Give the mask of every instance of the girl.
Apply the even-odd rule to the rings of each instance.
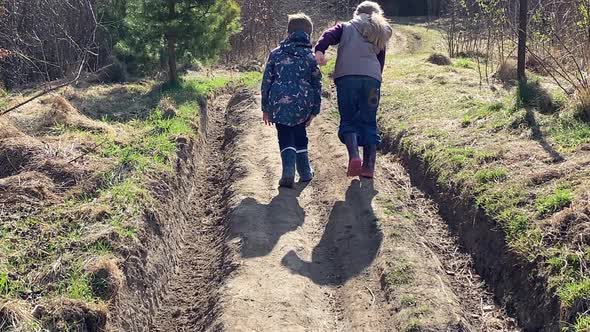
[[[348,176],[360,176],[373,179],[376,159],[376,148],[380,141],[380,136],[377,128],[376,115],[380,99],[380,90],[385,59],[386,46],[392,35],[392,29],[388,22],[383,16],[383,11],[378,3],[370,1],[364,1],[357,7],[352,20],[337,25],[325,31],[315,47],[315,53],[318,64],[323,65],[327,63],[324,53],[330,46],[339,44],[334,75],[337,90],[338,104],[340,116],[339,138],[346,145],[349,155]],[[363,147],[363,160],[361,161],[358,149],[359,145]]]

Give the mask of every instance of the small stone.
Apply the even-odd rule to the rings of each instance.
[[[181,310],[180,309],[176,309],[172,314],[173,319],[174,318],[178,318],[181,314]]]

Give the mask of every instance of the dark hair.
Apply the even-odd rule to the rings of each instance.
[[[296,13],[298,14],[288,15],[288,33],[290,34],[297,31],[302,31],[306,33],[311,36],[313,29],[313,24],[311,19],[306,14],[302,13]]]

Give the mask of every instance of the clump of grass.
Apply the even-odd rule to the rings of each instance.
[[[65,281],[65,290],[62,286],[62,292],[66,294],[68,298],[76,300],[84,300],[89,302],[93,302],[93,295],[88,276],[80,270],[76,269],[77,270],[73,271],[69,279]]]
[[[557,125],[553,126],[550,130],[551,137],[555,140],[555,142],[564,148],[570,150],[574,150],[583,145],[590,142],[590,123],[585,123],[578,120],[573,117],[559,119],[560,120]]]
[[[404,260],[399,260],[394,266],[392,270],[385,274],[385,281],[387,285],[394,289],[398,286],[406,285],[410,283],[413,279],[414,269],[411,263]]]
[[[404,307],[413,307],[417,305],[417,302],[415,297],[411,295],[404,295],[400,300],[400,304]]]
[[[0,299],[0,331],[39,331],[41,330],[39,322],[33,317],[31,306],[26,301],[19,299]]]
[[[553,193],[545,195],[541,195],[537,198],[536,203],[536,209],[539,214],[543,216],[557,212],[570,205],[573,199],[574,195],[572,190],[568,188],[557,188]]]
[[[472,69],[476,68],[475,67],[473,60],[466,58],[459,58],[454,61],[453,66],[457,68]]]
[[[559,289],[558,294],[563,304],[569,307],[573,306],[578,300],[582,299],[586,299],[590,298],[590,278],[587,277],[581,281],[568,283],[564,285]]]
[[[490,169],[484,169],[480,170],[475,173],[475,177],[476,181],[480,184],[485,184],[495,182],[501,182],[505,180],[508,175],[508,171],[504,168],[494,168]]]
[[[528,214],[522,210],[513,207],[509,207],[498,214],[498,220],[503,224],[509,239],[515,239],[521,236],[526,233],[530,226],[530,218]]]
[[[574,326],[574,331],[577,332],[586,332],[590,331],[590,315],[588,314],[579,314],[576,320],[576,322]]]
[[[422,331],[422,328],[420,323],[418,319],[414,318],[411,318],[406,324],[406,325],[403,330],[405,332],[418,332]]]
[[[482,119],[484,119],[493,114],[499,112],[504,109],[504,103],[500,101],[496,102],[490,104],[479,107],[473,110],[467,112],[463,117],[461,123],[463,127],[467,127],[475,121]]]

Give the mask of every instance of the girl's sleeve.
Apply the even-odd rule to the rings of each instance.
[[[313,106],[312,104],[311,114],[316,115],[320,114],[321,106],[322,82],[322,74],[318,65],[312,55],[311,66],[312,73],[311,78],[311,84],[313,96]]]
[[[386,49],[383,49],[379,54],[378,52],[377,58],[381,66],[381,72],[383,72],[385,64],[386,53]]]
[[[315,48],[315,52],[320,52],[324,53],[330,46],[339,44],[341,39],[344,27],[341,23],[325,31],[319,39]]]
[[[262,111],[265,113],[269,112],[269,100],[270,90],[272,85],[275,80],[274,73],[274,64],[272,52],[266,64],[265,69],[262,80],[261,91],[261,101]]]

